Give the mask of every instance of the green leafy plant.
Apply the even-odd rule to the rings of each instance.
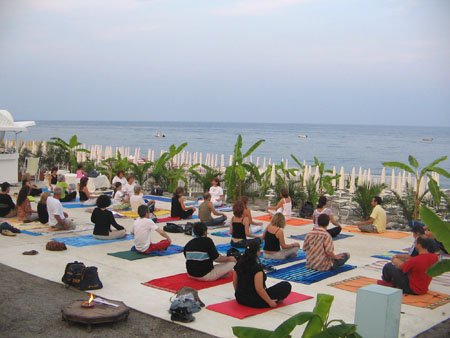
[[[410,154],[408,158],[409,165],[405,164],[401,162],[382,162],[383,166],[394,167],[399,168],[414,175],[416,179],[415,195],[414,218],[417,221],[419,217],[420,199],[419,192],[420,194],[420,186],[423,179],[427,174],[430,179],[428,187],[434,198],[437,204],[439,204],[441,197],[441,193],[438,186],[436,182],[428,173],[435,172],[447,178],[450,178],[450,173],[441,167],[437,167],[438,164],[446,160],[447,160],[447,156],[444,156],[435,160],[420,170],[419,169],[419,164],[415,157]]]
[[[338,179],[340,176],[339,174],[333,176],[332,174],[332,170],[326,170],[325,167],[325,163],[323,162],[319,162],[318,158],[314,157],[315,164],[311,167],[318,167],[319,169],[319,177],[315,177],[319,195],[323,195],[324,191],[330,195],[334,195],[334,188],[332,184],[332,180]],[[329,174],[331,175],[326,175]]]
[[[307,201],[311,202],[314,206],[317,204],[319,198],[319,194],[317,190],[317,183],[313,175],[306,180],[305,185],[305,189],[306,197]]]
[[[253,144],[243,155],[242,150],[242,137],[239,133],[234,149],[233,160],[232,165],[226,168],[225,177],[225,182],[227,189],[227,195],[232,197],[233,203],[242,196],[242,189],[243,183],[245,179],[248,166],[244,166],[244,159],[252,154],[265,140],[262,139]]]
[[[394,201],[400,208],[403,216],[407,221],[410,226],[414,220],[415,198],[415,193],[413,188],[408,185],[406,187],[406,192],[404,197],[398,194],[396,191],[392,190],[394,197]],[[425,196],[429,192],[426,189],[419,198],[419,201],[421,204]]]
[[[48,144],[61,148],[67,155],[69,168],[68,166],[69,172],[75,172],[77,165],[76,152],[84,152],[89,153],[90,151],[86,149],[82,148],[77,148],[82,144],[78,140],[77,135],[73,135],[68,142],[67,142],[62,139],[58,137],[51,137],[52,142],[48,142]]]
[[[142,164],[129,163],[129,167],[130,167],[133,173],[133,175],[135,179],[140,186],[144,186],[148,178],[149,171],[150,167],[154,164],[150,161],[146,161]]]
[[[386,187],[386,184],[378,184],[367,182],[360,184],[356,188],[355,193],[352,199],[358,206],[354,210],[356,214],[360,216],[362,219],[367,220],[370,216],[371,212],[373,208],[371,204],[374,196],[379,196]]]
[[[202,173],[197,170],[189,170],[189,172],[192,176],[192,179],[196,182],[202,186],[202,188],[203,192],[207,192],[210,188],[212,179],[216,177],[220,178],[221,174],[220,171],[206,165],[202,165],[201,168],[203,168],[204,173]]]
[[[127,172],[127,171],[129,167],[129,162],[127,158],[126,157],[122,158],[120,151],[117,151],[117,153],[116,157],[107,158],[107,159],[101,161],[101,165],[97,167],[97,170],[108,177],[110,181],[111,181],[114,176],[117,175],[118,171],[123,170],[121,171]]]
[[[282,338],[291,337],[290,333],[294,330],[296,326],[308,323],[303,333],[302,338],[323,338],[340,337],[357,338],[361,337],[356,331],[358,327],[354,324],[347,324],[341,320],[332,320],[327,322],[329,313],[334,297],[335,296],[324,294],[317,294],[316,306],[312,312],[302,312],[295,315],[283,322],[273,331],[248,327],[233,327],[233,332],[236,337],[243,338]],[[336,322],[341,323],[337,325],[330,325]]]
[[[420,210],[420,215],[422,220],[426,225],[428,229],[432,232],[436,239],[442,243],[448,252],[450,251],[450,223],[442,221],[436,213],[432,210],[426,206],[422,206]],[[434,264],[428,268],[427,273],[430,277],[435,277],[450,271],[450,260],[446,259]]]

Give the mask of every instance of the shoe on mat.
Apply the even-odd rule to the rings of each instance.
[[[38,251],[34,250],[29,250],[31,251],[26,251],[21,254],[25,255],[37,255],[38,253]]]
[[[7,236],[16,236],[16,234],[9,230],[5,229],[4,228],[1,232],[2,235]]]
[[[377,280],[377,284],[380,285],[388,287],[394,287],[394,283],[387,282],[382,279],[381,280]]]

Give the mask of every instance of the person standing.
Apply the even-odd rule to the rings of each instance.
[[[379,196],[375,196],[372,200],[372,205],[374,208],[370,216],[369,220],[362,222],[357,222],[356,224],[361,232],[376,233],[384,233],[386,230],[386,214],[385,210],[381,206],[382,200]]]

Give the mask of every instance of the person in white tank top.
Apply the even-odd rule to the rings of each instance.
[[[291,219],[292,215],[292,203],[288,193],[287,189],[283,188],[280,190],[280,194],[281,198],[277,205],[272,207],[267,207],[266,209],[272,216],[276,213],[281,213],[285,216],[286,220],[287,220]]]

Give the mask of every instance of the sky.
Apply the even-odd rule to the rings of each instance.
[[[125,0],[0,0],[0,109],[8,109],[16,120],[91,120],[256,122],[450,126],[450,0]]]

